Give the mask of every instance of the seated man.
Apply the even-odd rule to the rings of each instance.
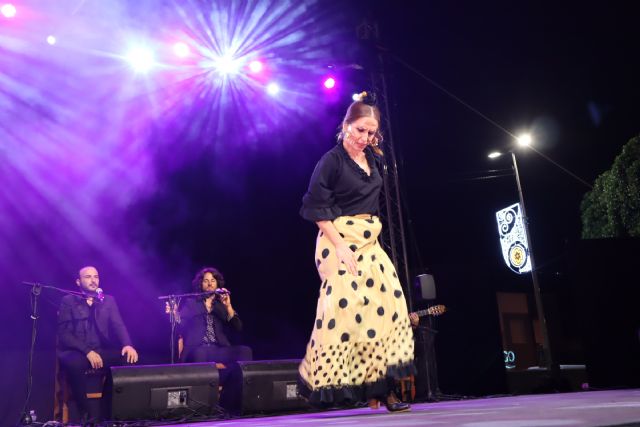
[[[223,275],[216,269],[211,267],[205,267],[198,272],[192,282],[193,293],[209,292],[212,294],[194,299],[188,299],[184,301],[178,313],[180,321],[180,334],[182,338],[182,359],[186,362],[211,362],[222,363],[226,367],[220,371],[220,382],[223,387],[220,401],[222,406],[230,412],[235,413],[239,410],[242,376],[237,361],[252,360],[252,350],[246,346],[232,346],[225,332],[226,327],[232,328],[239,333],[242,329],[242,322],[232,306],[230,293],[215,293],[216,289],[225,292]]]
[[[109,417],[110,400],[112,383],[110,371],[107,372],[107,379],[103,393],[102,413],[92,413],[86,395],[86,383],[85,372],[89,369],[109,368],[110,366],[138,362],[138,354],[132,346],[130,337],[122,319],[115,300],[112,296],[99,294],[95,291],[99,288],[99,276],[96,267],[88,266],[80,269],[76,282],[85,296],[67,295],[62,298],[58,314],[58,357],[61,368],[66,374],[72,393],[82,417],[97,420]]]

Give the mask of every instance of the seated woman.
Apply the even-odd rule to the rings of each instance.
[[[221,363],[226,367],[220,370],[220,383],[224,387],[220,400],[221,405],[231,413],[237,413],[240,406],[242,374],[236,362],[241,361],[252,360],[252,351],[250,347],[239,345],[232,345],[226,335],[225,328],[229,327],[238,332],[242,331],[242,323],[238,315],[232,306],[230,293],[224,288],[224,278],[218,270],[212,267],[206,267],[197,272],[192,282],[194,293],[208,292],[212,294],[201,297],[184,300],[179,310],[181,340],[183,349],[180,356],[184,362],[212,362]]]

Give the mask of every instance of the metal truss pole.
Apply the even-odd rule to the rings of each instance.
[[[382,244],[390,250],[390,255],[404,289],[407,302],[410,310],[413,306],[411,287],[411,280],[409,270],[405,233],[402,210],[399,180],[390,113],[390,105],[388,93],[388,88],[385,75],[385,54],[381,49],[377,49],[377,64],[370,69],[371,89],[376,94],[378,107],[381,111],[382,119],[382,128],[385,135],[383,146],[384,154],[382,159],[383,167],[384,190],[382,194],[384,199],[381,203],[381,219],[386,225],[381,236]],[[374,46],[379,42],[379,29],[377,23],[365,19],[357,28],[358,39],[369,41]]]

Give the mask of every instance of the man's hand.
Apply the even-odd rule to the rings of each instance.
[[[230,294],[223,294],[219,296],[220,303],[221,302],[225,308],[227,312],[228,318],[231,319],[235,314],[235,312],[231,304],[231,299]]]
[[[413,312],[409,314],[410,322],[412,327],[417,327],[419,323],[419,317],[415,312],[414,314]]]
[[[86,356],[89,361],[91,365],[92,369],[99,369],[103,367],[103,361],[100,355],[96,352],[92,350],[92,351],[88,352]]]
[[[124,356],[126,355],[128,364],[129,363],[136,363],[138,360],[138,354],[136,350],[131,346],[124,346],[122,349],[121,355]]]
[[[219,297],[220,302],[227,308],[231,306],[231,301],[230,294],[221,294]]]

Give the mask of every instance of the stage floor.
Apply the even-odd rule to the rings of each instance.
[[[597,391],[478,399],[429,403],[413,404],[410,412],[391,414],[383,408],[375,411],[367,408],[264,417],[242,418],[227,420],[180,424],[201,427],[223,427],[240,426],[244,427],[271,426],[300,426],[309,427],[333,425],[378,427],[417,426],[513,427],[544,426],[640,426],[640,389],[628,390]]]

